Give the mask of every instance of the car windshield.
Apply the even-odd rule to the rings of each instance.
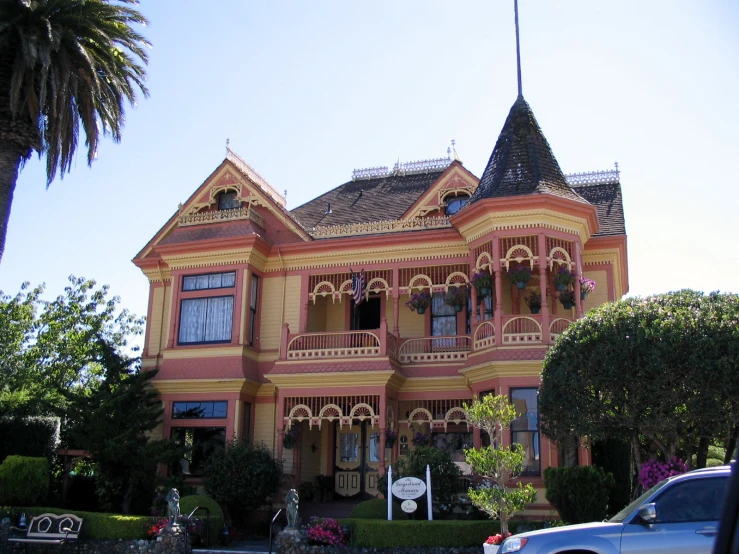
[[[665,479],[648,490],[629,504],[608,521],[612,523],[621,523],[648,498],[657,491],[667,484],[669,480]]]

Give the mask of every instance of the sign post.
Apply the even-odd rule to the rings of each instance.
[[[392,521],[392,466],[388,466],[387,485],[387,495],[388,503],[387,507],[388,521]]]
[[[431,476],[430,467],[431,466],[427,465],[426,472],[426,479],[427,487],[426,491],[427,495],[427,508],[428,520],[433,521],[432,499],[431,488]]]

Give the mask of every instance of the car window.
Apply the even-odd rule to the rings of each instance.
[[[728,476],[681,481],[668,488],[655,500],[657,518],[656,523],[675,523],[697,521],[718,521],[724,496],[728,483]]]
[[[630,515],[652,495],[661,488],[668,484],[669,480],[663,480],[645,492],[625,507],[608,521],[612,523],[621,523]]]

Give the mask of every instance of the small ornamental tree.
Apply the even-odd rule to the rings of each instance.
[[[501,446],[503,433],[517,416],[515,408],[511,405],[506,397],[497,395],[486,395],[481,400],[475,397],[471,405],[463,405],[468,415],[468,421],[474,426],[486,432],[490,436],[491,446],[479,449],[465,449],[465,458],[474,473],[484,478],[483,484],[469,489],[469,497],[473,504],[493,518],[499,518],[501,525],[501,532],[504,536],[508,534],[508,522],[514,513],[522,510],[536,499],[536,492],[532,484],[517,483],[515,487],[509,487],[508,483],[522,473],[525,457],[519,444],[508,447]]]
[[[225,449],[216,450],[205,462],[203,480],[208,495],[226,508],[227,520],[235,511],[254,510],[263,505],[271,495],[277,491],[282,477],[282,467],[263,444],[252,444],[246,441],[238,441],[234,440],[226,445]]]

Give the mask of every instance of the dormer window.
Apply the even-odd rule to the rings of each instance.
[[[469,200],[469,195],[456,195],[458,196],[447,197],[446,202],[445,215],[450,216],[458,212]]]
[[[237,191],[224,191],[219,193],[217,197],[218,201],[217,208],[219,210],[226,210],[235,209],[239,208],[240,203],[237,197]]]

